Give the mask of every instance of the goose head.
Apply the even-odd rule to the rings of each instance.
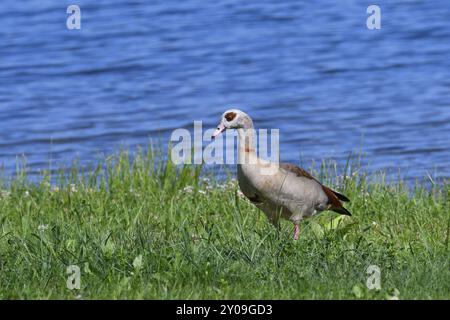
[[[219,124],[214,132],[212,136],[213,139],[219,135],[219,134],[228,129],[249,129],[253,128],[253,124],[252,120],[249,115],[242,111],[237,109],[231,109],[224,112],[222,116]]]

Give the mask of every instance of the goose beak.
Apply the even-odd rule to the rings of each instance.
[[[210,138],[214,139],[221,133],[226,130],[226,128],[221,122],[219,125],[212,135],[212,137]]]

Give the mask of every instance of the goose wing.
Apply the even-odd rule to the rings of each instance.
[[[338,213],[346,215],[352,215],[349,211],[343,207],[341,201],[347,202],[351,201],[347,197],[325,186],[316,179],[309,173],[305,170],[299,167],[294,164],[288,163],[280,163],[280,168],[299,177],[308,179],[313,180],[319,184],[322,190],[326,195],[328,199],[328,203],[329,209]]]

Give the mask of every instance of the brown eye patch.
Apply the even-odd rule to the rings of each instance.
[[[226,113],[224,117],[225,117],[225,119],[229,122],[233,120],[236,116],[236,113],[234,112],[228,112],[230,113]]]

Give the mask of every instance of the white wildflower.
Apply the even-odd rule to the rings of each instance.
[[[234,179],[229,180],[226,184],[227,186],[227,187],[231,188],[235,188],[237,185],[237,181]]]
[[[210,178],[205,177],[201,179],[202,181],[203,182],[208,184],[209,182],[210,184]]]
[[[42,224],[38,226],[38,230],[39,232],[43,232],[48,229],[48,225]]]
[[[188,193],[192,193],[194,189],[193,188],[192,186],[186,186],[183,190],[183,192]]]
[[[73,192],[74,193],[78,191],[75,184],[70,184],[70,192]]]
[[[220,184],[216,186],[221,190],[226,190],[227,189],[227,185],[225,184]]]
[[[60,188],[59,190],[59,187],[55,186],[51,188],[53,189],[50,191],[55,192],[59,192]]]
[[[28,190],[24,192],[24,197],[28,197],[30,195]]]
[[[197,234],[191,234],[191,239],[195,242],[201,239]]]
[[[344,177],[343,175],[339,175],[338,177],[337,175],[337,179],[336,183],[337,187],[342,187],[344,184]]]
[[[206,191],[202,190],[199,190],[198,193],[204,195],[206,194]]]
[[[0,197],[3,198],[9,198],[11,194],[11,192],[6,190],[0,190]]]

